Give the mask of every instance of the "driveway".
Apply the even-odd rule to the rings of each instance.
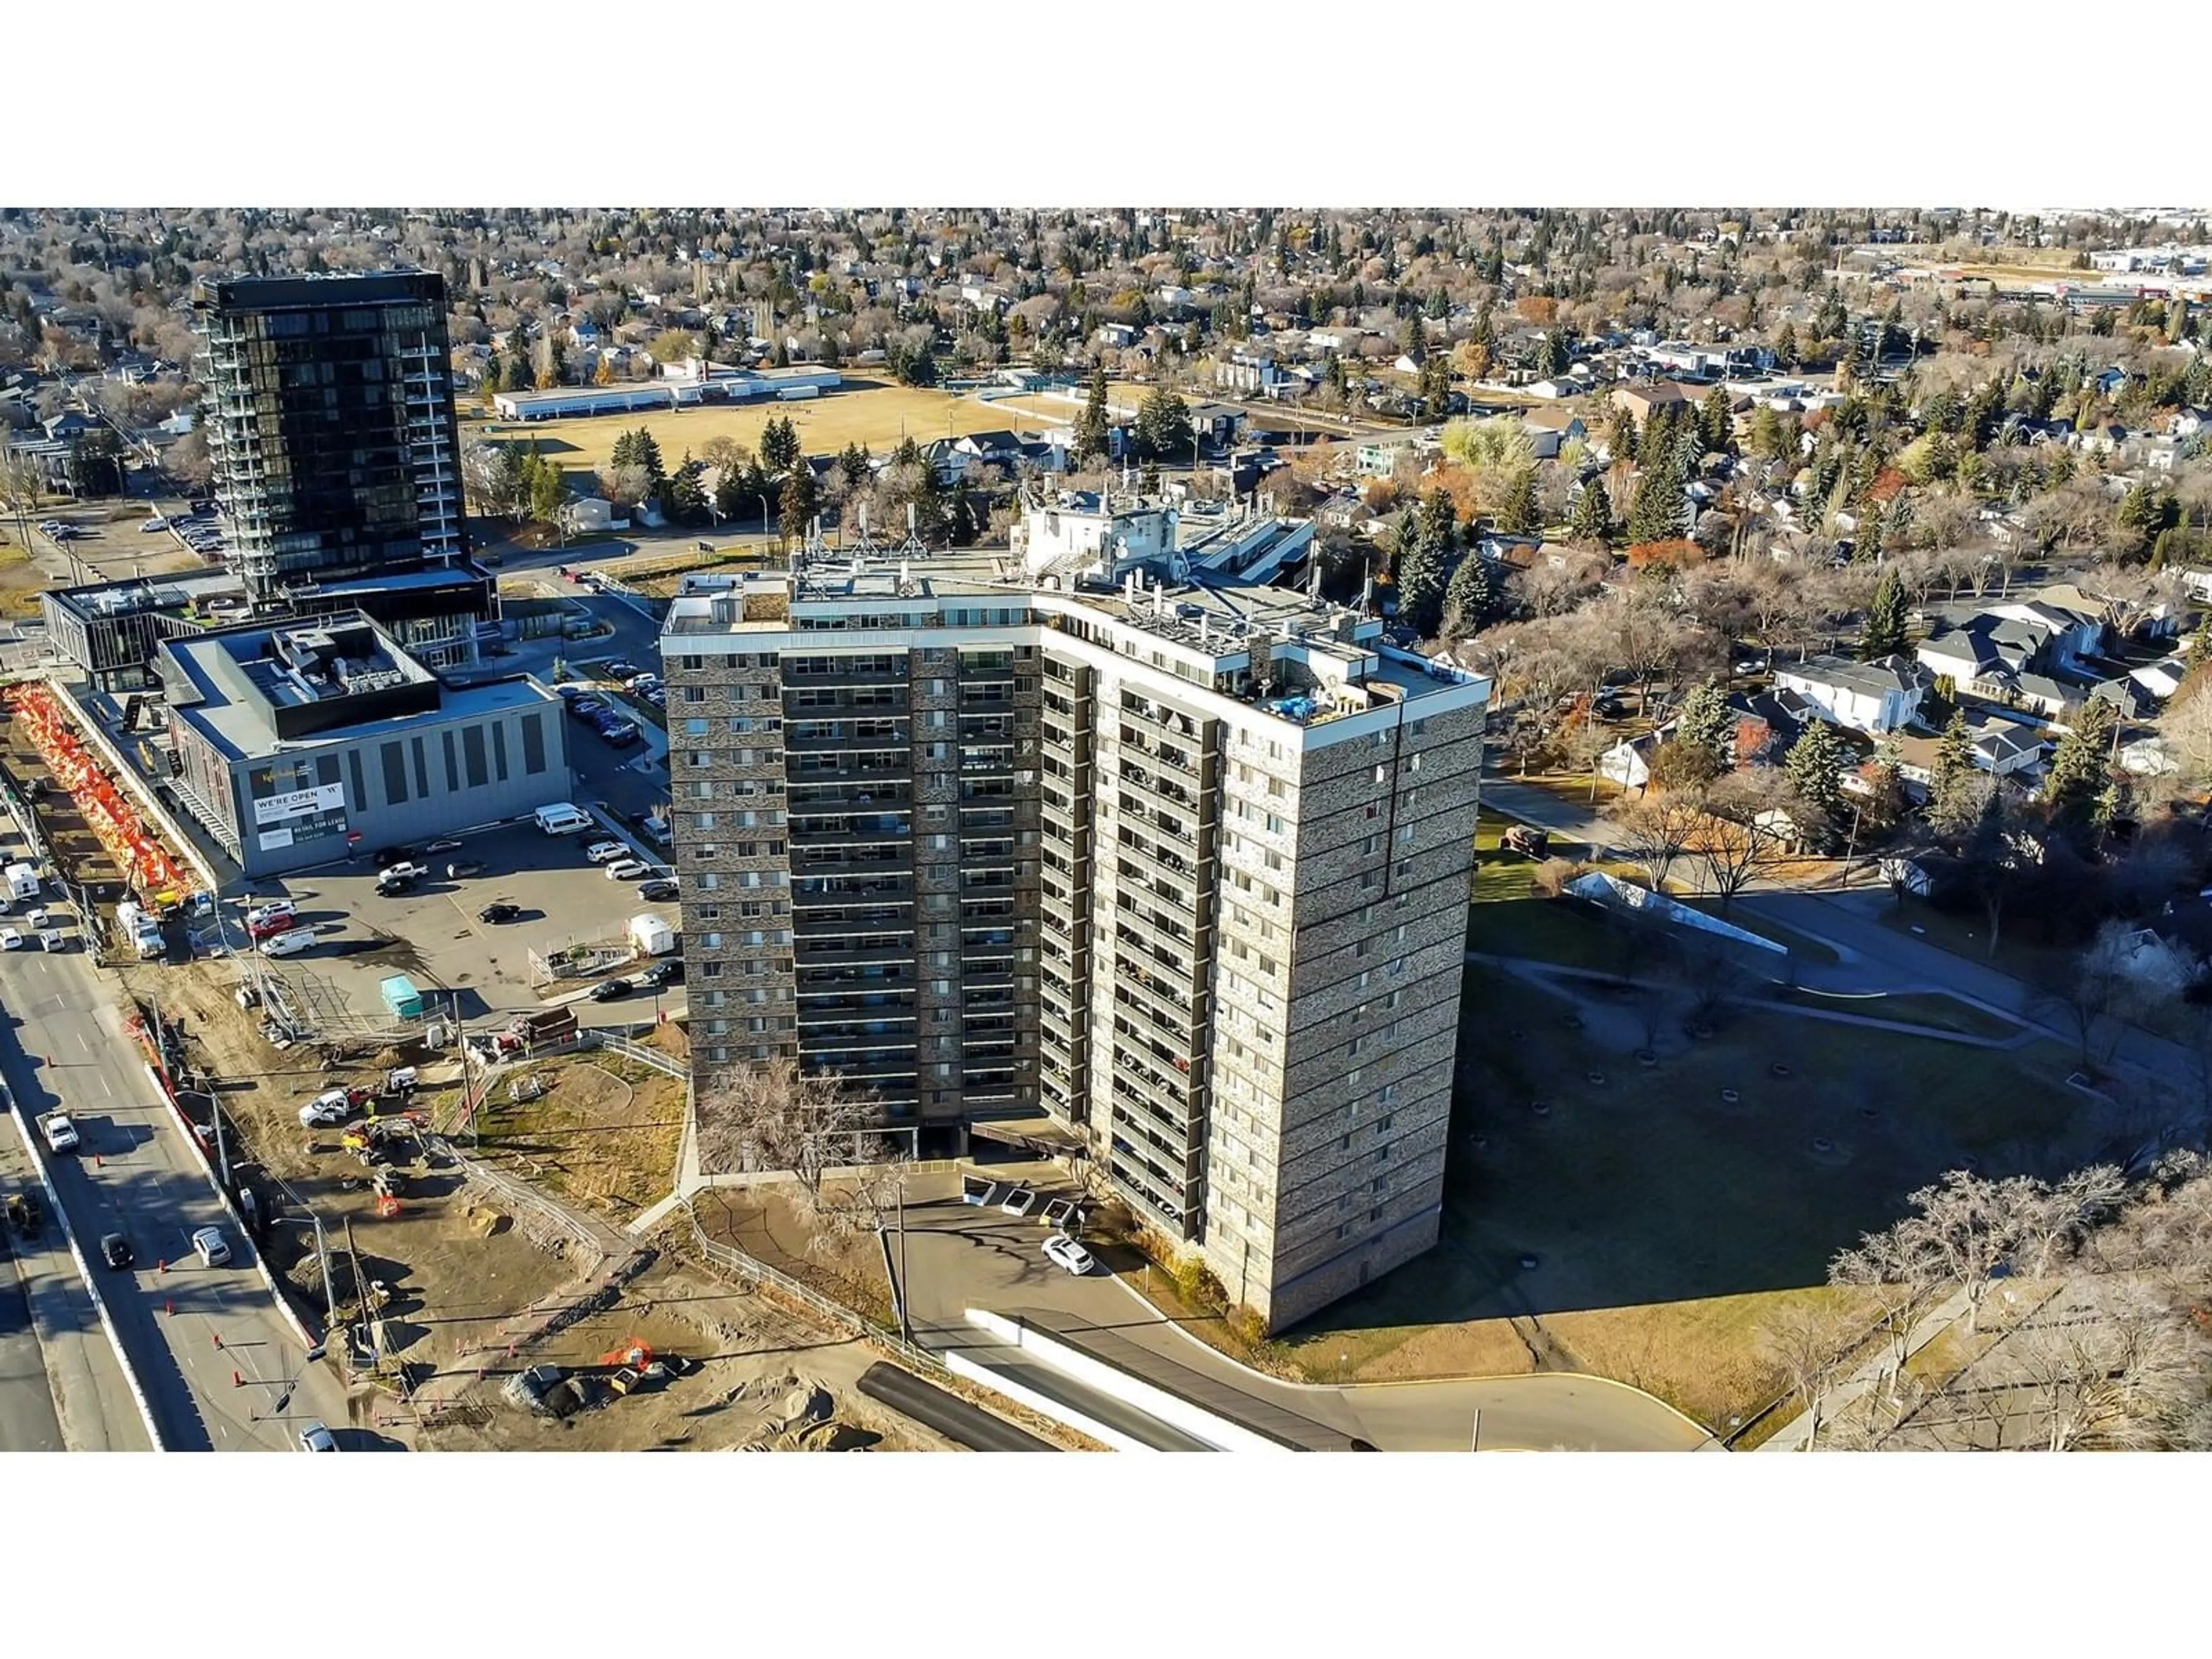
[[[1072,1334],[1090,1329],[1113,1333],[1133,1348],[1287,1413],[1388,1450],[1463,1450],[1479,1443],[1481,1449],[1694,1450],[1711,1439],[1705,1431],[1650,1395],[1600,1378],[1568,1375],[1339,1386],[1288,1383],[1250,1370],[1180,1328],[1119,1279],[1099,1273],[1077,1279],[1046,1260],[1040,1249],[1047,1231],[1036,1222],[963,1205],[940,1176],[938,1197],[920,1180],[909,1188],[908,1251],[916,1339],[931,1347],[973,1346],[980,1335],[964,1317],[969,1307],[1011,1314],[1034,1308],[1066,1321]],[[1050,1166],[1018,1166],[997,1176],[1018,1172],[1048,1191],[1058,1175]]]

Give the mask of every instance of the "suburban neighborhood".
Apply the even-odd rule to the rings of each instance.
[[[9,1449],[1484,1451],[2207,1450],[2212,1440],[2212,240],[2202,214],[1948,210],[11,210],[0,213],[0,655],[6,681],[0,1067],[11,1110],[7,1239],[27,1264],[0,1428]],[[68,1351],[41,1334],[81,1302],[106,1335]]]

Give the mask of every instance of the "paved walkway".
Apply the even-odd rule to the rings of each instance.
[[[1891,1369],[1891,1351],[1886,1341],[1876,1353],[1847,1377],[1832,1385],[1822,1395],[1820,1422],[1824,1426],[1833,1422],[1839,1413],[1882,1385]],[[1908,1361],[1966,1314],[1969,1304],[1966,1290],[1962,1286],[1924,1315],[1912,1328],[1907,1337],[1905,1357]],[[1803,1451],[1810,1420],[1801,1408],[1796,1417],[1756,1449],[1762,1451]]]
[[[1800,978],[1808,988],[1845,994],[1942,993],[2028,1026],[2033,1034],[2074,1047],[2078,1034],[2050,1023],[2039,1010],[2039,993],[2009,975],[1888,927],[1880,918],[1896,902],[1887,884],[1828,891],[1769,883],[1739,896],[1735,906],[1749,918],[1763,918],[1832,947],[1843,960],[1835,967],[1808,965]],[[1593,808],[1530,785],[1486,776],[1482,786],[1485,804],[1510,817],[1609,849],[1618,848],[1619,830]],[[2122,1079],[2185,1103],[2199,1099],[2197,1060],[2182,1045],[2130,1025],[2122,1035],[2109,1069]]]

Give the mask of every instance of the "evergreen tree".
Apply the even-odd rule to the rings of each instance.
[[[2111,702],[2093,698],[2080,708],[2053,752],[2046,778],[2044,797],[2055,823],[2079,840],[2092,826],[2097,802],[2110,783],[2111,754],[2118,717]]]
[[[1148,393],[1139,410],[1136,431],[1139,453],[1148,459],[1174,460],[1194,454],[1194,433],[1188,406],[1178,394],[1162,384]]]
[[[1818,718],[1809,720],[1785,758],[1785,774],[1801,800],[1832,819],[1842,805],[1840,775],[1846,758],[1846,750],[1833,726]]]
[[[744,476],[742,468],[726,465],[721,468],[713,498],[714,514],[720,519],[734,520],[743,509],[744,498],[743,488]]]
[[[537,463],[530,483],[529,513],[532,520],[542,523],[556,522],[567,497],[562,470],[559,464],[533,457]]]
[[[1602,480],[1593,478],[1583,487],[1575,506],[1570,531],[1574,540],[1595,545],[1608,544],[1613,532],[1613,512],[1609,495]]]
[[[815,484],[811,470],[805,465],[795,465],[787,472],[780,495],[778,528],[786,544],[804,541],[815,509]]]
[[[870,454],[866,447],[855,441],[848,445],[839,457],[838,466],[848,489],[856,489],[866,483],[872,471]]]
[[[1704,453],[1726,453],[1729,452],[1732,430],[1732,418],[1725,388],[1716,384],[1698,405],[1697,416],[1699,443]]]
[[[707,517],[707,500],[700,482],[701,466],[687,452],[681,465],[669,479],[664,499],[664,508],[672,522],[690,525],[700,523]]]
[[[1106,379],[1103,365],[1093,368],[1085,408],[1075,426],[1073,462],[1079,467],[1107,457],[1109,449]]]
[[[1511,474],[1503,486],[1493,521],[1499,533],[1519,536],[1530,534],[1538,528],[1540,514],[1534,468],[1523,466]]]
[[[1656,458],[1650,467],[1640,471],[1629,513],[1627,532],[1631,544],[1662,541],[1680,536],[1684,526],[1686,476],[1678,447],[1670,444],[1667,453]],[[1651,431],[1662,429],[1656,418],[1645,434],[1648,447]]]
[[[647,428],[641,428],[637,431],[634,465],[642,467],[650,483],[656,488],[665,480],[666,475],[664,464],[657,441]]]
[[[1861,659],[1870,661],[1902,652],[1907,642],[1908,600],[1903,586],[1893,570],[1885,572],[1870,601],[1859,645]]]
[[[637,447],[637,434],[628,429],[619,433],[611,449],[611,465],[616,471],[638,464]]]
[[[1607,447],[1613,461],[1632,460],[1638,453],[1638,433],[1633,416],[1626,406],[1615,408],[1607,429]]]
[[[1437,540],[1431,528],[1434,520],[1426,511],[1408,514],[1400,522],[1393,566],[1398,620],[1425,638],[1434,636],[1440,622],[1446,583],[1446,548]]]
[[[1706,775],[1717,775],[1729,765],[1736,720],[1719,687],[1710,680],[1687,691],[1676,714],[1674,743],[1702,757]]]
[[[1958,789],[1973,773],[1972,735],[1962,710],[1954,709],[1939,739],[1934,763],[1930,769],[1930,800],[1941,801]]]
[[[1504,614],[1508,599],[1495,564],[1471,550],[1462,556],[1448,585],[1445,603],[1445,629],[1448,633],[1462,636],[1480,630]]]

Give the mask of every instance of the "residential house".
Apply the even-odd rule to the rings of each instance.
[[[1984,716],[1978,720],[1969,715],[1972,735],[1969,760],[1976,769],[1994,776],[2022,782],[2040,766],[2051,744],[2048,736],[2028,725],[1996,716]],[[1899,759],[1898,773],[1910,799],[1923,802],[1930,793],[1935,771],[1940,758],[1942,739],[1934,736],[1899,734],[1891,738]],[[1855,781],[1846,780],[1846,787],[1852,787]]]
[[[1530,441],[1535,459],[1555,459],[1567,444],[1587,440],[1587,428],[1580,417],[1569,411],[1557,410],[1532,410],[1522,416],[1522,427]]]
[[[996,465],[1010,468],[1018,465],[1024,458],[1023,441],[1012,430],[995,429],[966,434],[952,441],[954,448],[969,457],[976,465]]]
[[[1644,385],[1616,387],[1611,394],[1609,401],[1612,407],[1627,411],[1640,425],[1649,420],[1654,411],[1662,407],[1681,404],[1691,400],[1682,386],[1668,381],[1660,381]]]
[[[2153,663],[2130,669],[2129,678],[2160,702],[2170,698],[2179,687],[2191,668],[2190,659],[2185,653],[2174,653]]]
[[[1933,686],[1935,675],[1915,659],[1897,653],[1863,664],[1837,657],[1826,657],[1777,670],[1775,683],[1778,688],[1799,693],[1830,722],[1877,736],[1898,730],[1916,719],[1923,696]]]
[[[1802,695],[1783,688],[1753,692],[1731,692],[1724,701],[1735,719],[1730,738],[1730,760],[1736,767],[1780,763],[1801,734],[1807,721],[1820,717],[1819,708]]]

